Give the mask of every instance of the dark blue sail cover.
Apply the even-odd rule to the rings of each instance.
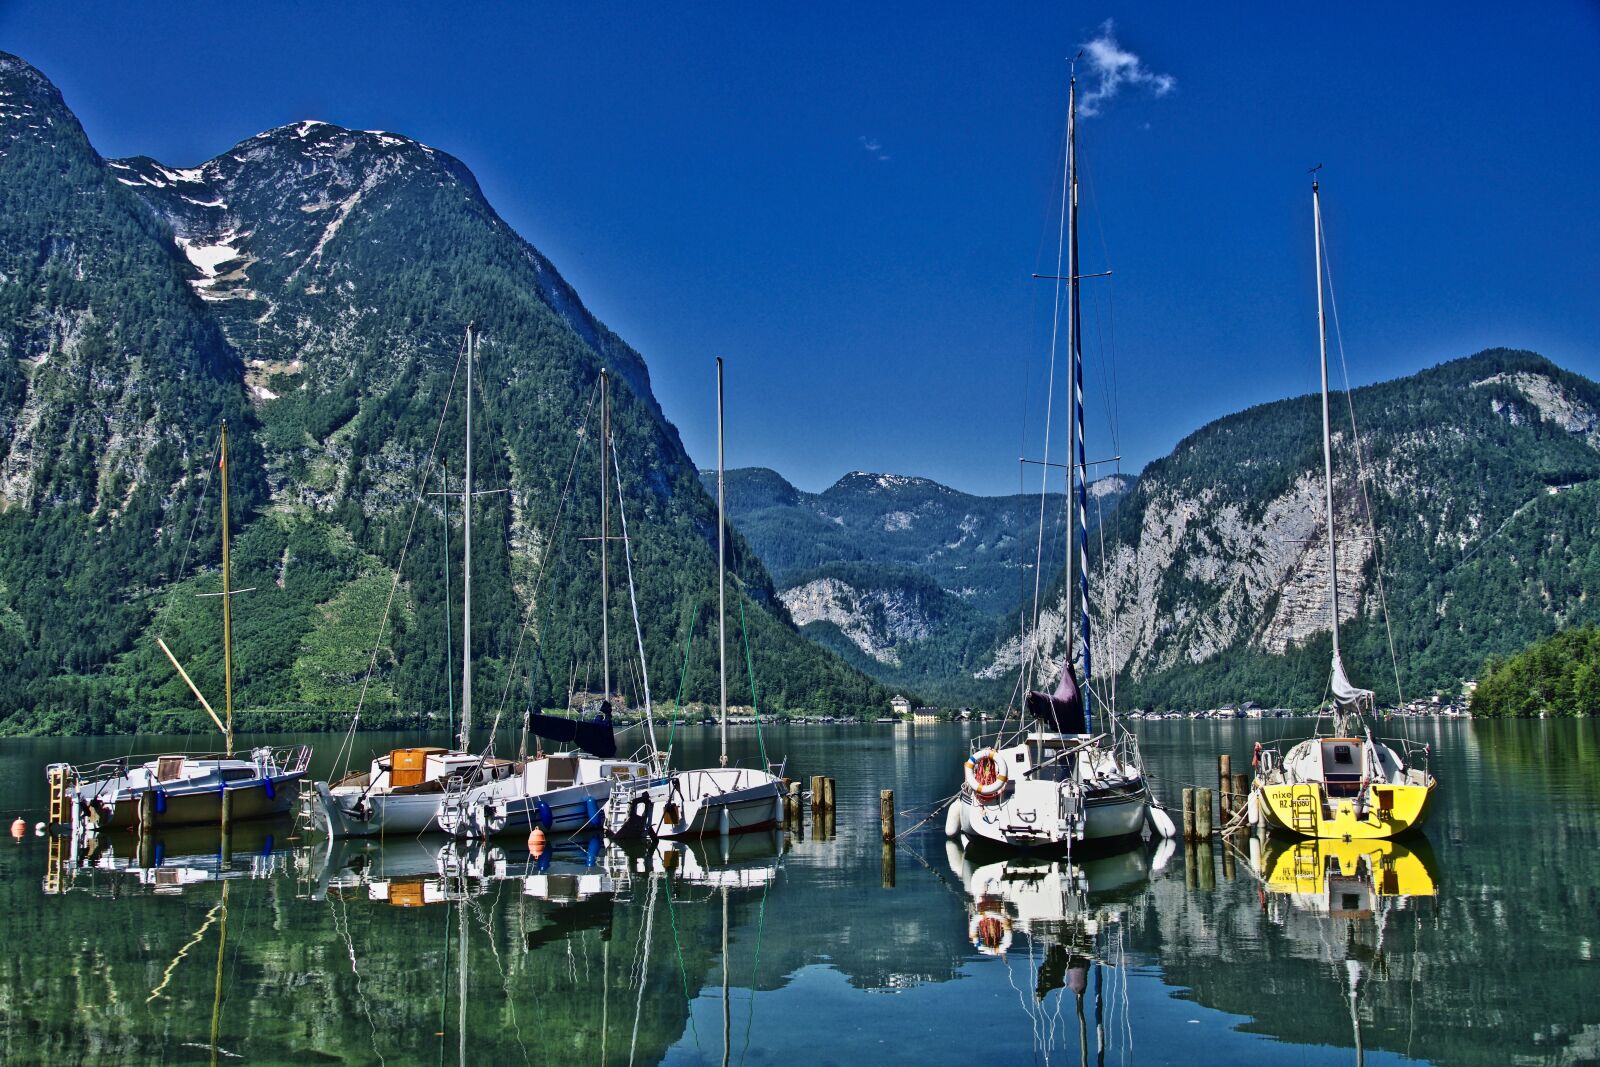
[[[529,730],[539,737],[554,741],[573,743],[575,747],[599,758],[614,758],[618,752],[611,717],[610,702],[602,702],[598,715],[591,721],[541,714],[532,714],[529,718]]]
[[[1072,663],[1065,664],[1057,690],[1052,694],[1035,691],[1028,692],[1025,704],[1027,712],[1033,716],[1047,729],[1066,734],[1082,734],[1088,732],[1082,697]]]

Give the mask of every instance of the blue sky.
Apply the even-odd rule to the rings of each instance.
[[[1091,459],[1119,450],[1134,471],[1213,417],[1316,386],[1308,167],[1321,162],[1330,251],[1352,381],[1382,380],[1498,344],[1530,348],[1600,379],[1600,279],[1593,188],[1600,173],[1600,6],[1588,0],[1526,4],[1346,5],[920,4],[150,4],[8,0],[0,9],[0,47],[29,59],[57,83],[104,155],[149,154],[170,164],[194,165],[262,129],[307,117],[410,135],[463,158],[500,212],[559,266],[593,310],[646,356],[658,395],[699,463],[712,461],[712,356],[728,359],[730,465],[768,465],[813,491],[853,468],[924,475],[976,493],[1016,491],[1019,453],[1038,454],[1051,291],[1028,275],[1052,269],[1068,55],[1107,32],[1152,77],[1124,85],[1083,122],[1084,270],[1115,269],[1085,294]]]

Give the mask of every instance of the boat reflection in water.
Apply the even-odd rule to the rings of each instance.
[[[1369,983],[1389,977],[1384,938],[1396,915],[1413,910],[1420,900],[1437,896],[1436,862],[1426,838],[1415,833],[1403,841],[1388,839],[1342,841],[1333,839],[1280,840],[1271,837],[1251,839],[1252,865],[1261,880],[1263,910],[1268,918],[1296,940],[1315,949],[1322,960],[1331,967],[1348,1004],[1357,1065],[1365,1060],[1358,998]]]
[[[118,896],[137,886],[159,894],[177,894],[194,885],[238,879],[267,879],[290,868],[294,855],[285,844],[292,836],[293,826],[286,820],[242,823],[225,836],[216,826],[160,828],[146,835],[85,833],[56,834],[49,837],[46,869],[42,887],[50,896],[81,890],[95,895]]]
[[[1110,1039],[1124,1059],[1131,1055],[1129,1021],[1125,1016],[1127,977],[1124,950],[1124,913],[1149,884],[1153,854],[1144,847],[1087,860],[1015,854],[996,859],[991,851],[966,850],[953,841],[946,841],[946,856],[968,899],[968,938],[977,952],[1012,967],[1027,966],[1026,984],[1032,987],[1031,997],[1023,992],[1024,983],[1012,976],[1021,1006],[1033,1029],[1035,1052],[1043,1056],[1068,1046],[1067,1025],[1063,1019],[1062,989],[1071,992],[1077,1051],[1086,1060],[1092,1048],[1102,1062]],[[1092,995],[1095,1034],[1091,1045],[1086,998]]]

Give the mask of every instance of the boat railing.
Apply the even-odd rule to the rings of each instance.
[[[1431,743],[1415,741],[1406,737],[1382,738],[1382,743],[1399,752],[1403,763],[1407,770],[1420,768],[1426,775],[1431,776]]]

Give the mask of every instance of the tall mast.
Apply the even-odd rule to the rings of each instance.
[[[458,748],[462,751],[470,750],[471,715],[472,711],[471,582],[472,569],[471,562],[472,531],[471,518],[473,510],[472,422],[474,343],[473,329],[470,323],[467,332],[467,357],[465,398],[465,449],[463,495],[463,640],[461,717]]]
[[[1077,326],[1076,306],[1077,282],[1076,199],[1075,120],[1075,74],[1069,82],[1069,110],[1063,198],[1067,224],[1071,235],[1068,240],[1067,280],[1069,289],[1067,325],[1068,381],[1072,382],[1072,354],[1075,349]],[[1073,657],[1074,563],[1072,540],[1074,509],[1072,468],[1074,463],[1076,424],[1069,411],[1068,423],[1069,437],[1066,459],[1067,527],[1066,533],[1065,590],[1066,603],[1063,617],[1067,638],[1066,662],[1070,663]]]
[[[1075,136],[1075,77],[1069,115],[1070,246],[1069,350],[1072,369],[1074,436],[1076,447],[1075,463],[1078,546],[1077,550],[1081,654],[1080,684],[1086,731],[1092,732],[1091,699],[1089,685],[1091,668],[1087,552],[1087,474],[1085,440],[1083,365],[1081,345],[1080,271],[1078,245],[1078,183]],[[1066,621],[1070,628],[1070,612]]]
[[[609,663],[609,584],[608,578],[609,524],[608,462],[607,457],[610,433],[609,382],[608,374],[603,368],[600,375],[601,393],[601,435],[599,456],[601,471],[601,503],[600,562],[602,593],[602,645],[604,701],[609,701],[611,690]]]
[[[231,574],[229,520],[229,492],[227,458],[227,424],[225,419],[221,425],[220,442],[221,492],[221,549],[225,700],[225,755],[231,759],[233,753],[233,707],[231,617]]]
[[[1328,366],[1322,273],[1322,230],[1318,183],[1313,180],[1314,240],[1315,244],[1318,330],[1321,370],[1321,396],[1323,447],[1325,464],[1325,498],[1329,568],[1330,607],[1333,657],[1335,665],[1340,661],[1336,539],[1333,504],[1333,484]]]
[[[719,586],[718,591],[718,616],[721,756],[719,765],[726,766],[728,761],[727,744],[727,689],[725,663],[725,517],[724,462],[723,383],[723,360],[719,356],[716,361],[717,375],[717,491],[718,513],[717,533]]]

